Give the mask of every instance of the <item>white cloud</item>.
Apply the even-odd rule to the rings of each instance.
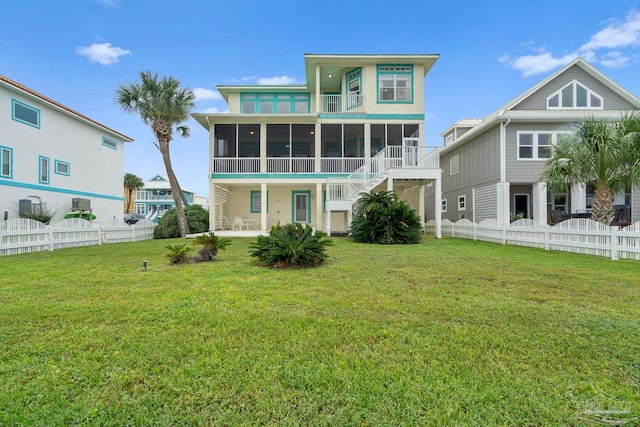
[[[284,76],[275,76],[277,77],[263,78],[258,78],[256,82],[260,85],[283,85],[294,84],[296,83],[296,79],[292,77]]]
[[[640,45],[640,12],[633,10],[627,15],[625,22],[614,21],[605,28],[599,31],[591,37],[590,41],[580,47],[580,51],[596,50],[603,48],[613,49]]]
[[[575,59],[579,55],[576,53],[572,53],[556,58],[551,53],[545,52],[534,55],[525,55],[508,61],[509,66],[514,69],[521,71],[523,76],[526,77],[550,71],[558,67],[565,65]]]
[[[119,48],[121,47],[112,47],[110,43],[104,43],[100,44],[94,43],[88,47],[79,47],[76,49],[76,53],[89,59],[90,62],[94,63],[98,63],[102,65],[109,65],[118,62],[121,56],[131,54],[130,50]]]
[[[214,90],[202,88],[194,88],[192,91],[196,97],[196,101],[214,100],[218,100],[222,99],[221,95],[216,91]]]
[[[200,111],[196,111],[199,113],[208,114],[228,114],[228,109],[220,111],[217,107],[211,107]]]
[[[250,81],[256,79],[256,76],[247,76],[249,77],[244,77],[240,79],[243,82]]]
[[[629,62],[630,58],[621,53],[622,52],[613,51],[602,57],[600,63],[604,66],[615,68],[622,67],[626,66]]]

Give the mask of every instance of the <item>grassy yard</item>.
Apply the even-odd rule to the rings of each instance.
[[[419,245],[389,247],[355,244],[345,239],[336,239],[327,264],[321,268],[289,271],[262,268],[248,255],[250,239],[238,239],[212,263],[171,267],[166,263],[164,246],[181,239],[70,249],[0,258],[0,425],[373,425],[485,425],[590,425],[583,412],[596,404],[618,404],[640,417],[640,263],[454,239],[426,239]],[[149,271],[142,271],[142,260],[149,260]]]

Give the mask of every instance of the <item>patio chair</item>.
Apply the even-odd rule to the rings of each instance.
[[[243,218],[239,217],[235,217],[232,226],[231,230],[242,230],[244,225],[244,221]]]
[[[563,221],[566,219],[566,215],[563,211],[556,209],[552,210],[548,210],[548,222],[550,225],[554,225]]]

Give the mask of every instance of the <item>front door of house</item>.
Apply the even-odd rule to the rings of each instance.
[[[419,138],[404,138],[403,141],[403,163],[402,163],[404,167],[412,167],[418,165],[418,154]]]
[[[303,223],[307,223],[309,218],[309,194],[305,192],[293,192],[294,212],[294,222]]]
[[[529,194],[514,194],[514,215],[518,215],[521,214],[523,218],[530,218],[529,213]]]

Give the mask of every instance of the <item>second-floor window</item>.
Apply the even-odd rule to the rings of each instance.
[[[12,99],[12,118],[17,121],[28,125],[36,128],[40,128],[40,110],[17,100]]]
[[[547,109],[603,109],[603,98],[576,80],[573,81],[551,95],[547,99]]]
[[[348,108],[352,108],[361,105],[362,101],[361,96],[361,70],[362,69],[358,68],[347,73],[346,80],[347,78],[348,100],[347,98]]]
[[[242,93],[241,96],[241,110],[243,114],[304,114],[309,113],[310,97],[308,93],[289,94],[291,93],[259,94]]]
[[[529,160],[546,159],[550,157],[552,148],[557,142],[559,138],[566,136],[569,132],[550,132],[518,131],[517,136],[517,160]]]
[[[412,75],[413,67],[410,65],[380,65],[377,70],[378,72],[378,102],[402,102],[409,103],[413,101],[412,82]]]

